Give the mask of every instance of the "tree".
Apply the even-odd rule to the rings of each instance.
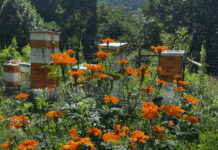
[[[29,31],[33,29],[38,27],[42,27],[44,25],[43,20],[39,17],[41,16],[37,15],[36,10],[33,8],[28,0],[3,0],[5,1],[1,1],[0,10],[0,23],[1,21],[0,28],[0,45],[2,48],[6,46],[6,47],[9,46],[11,41],[13,37],[16,37],[18,43],[18,47],[20,48],[28,44],[29,42]]]
[[[96,42],[97,24],[97,19],[96,21],[97,15],[96,10],[97,0],[64,0],[61,4],[63,11],[61,15],[61,19],[62,25],[61,23],[62,31],[62,47],[65,48],[72,48],[75,50],[79,51],[83,50],[86,60],[90,60],[92,56],[93,52],[97,50]]]
[[[62,0],[31,0],[32,5],[34,5],[37,11],[43,19],[47,22],[51,22],[53,21],[58,22],[58,16],[56,12],[59,7],[59,4],[60,6]]]
[[[166,31],[171,33],[175,33],[176,30],[180,27],[187,27],[189,32],[187,33],[193,35],[193,39],[192,40],[190,49],[192,50],[190,54],[195,57],[198,62],[200,59],[200,55],[201,45],[202,41],[206,40],[207,49],[211,47],[211,37],[215,37],[215,32],[216,26],[218,23],[218,18],[216,14],[217,14],[218,1],[216,0],[188,0],[184,1],[178,0],[150,0],[150,11],[153,15],[155,17],[164,25]]]

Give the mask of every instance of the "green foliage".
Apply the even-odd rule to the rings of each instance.
[[[129,12],[133,13],[137,11],[137,9],[141,7],[144,2],[148,2],[148,0],[133,0],[135,1],[129,0],[99,0],[102,1],[106,1],[110,6],[115,7],[123,7],[125,8],[127,12]]]
[[[50,22],[54,21],[57,22],[58,20],[56,12],[56,10],[60,4],[61,0],[31,0],[32,5],[37,9],[37,11],[40,15],[46,22]]]
[[[170,32],[171,33],[175,33],[176,30],[181,27],[185,27],[188,29],[188,33],[193,37],[191,41],[190,52],[192,56],[196,58],[197,61],[201,60],[200,59],[200,55],[201,45],[202,41],[206,40],[206,47],[210,49],[214,47],[210,44],[216,37],[216,28],[218,23],[217,20],[217,16],[213,15],[217,8],[215,7],[218,5],[218,1],[212,0],[207,0],[209,1],[203,0],[182,0],[184,1],[178,0],[173,0],[175,1],[167,0],[151,0],[149,5],[150,13],[154,16],[159,20],[159,22],[163,23],[164,31]]]
[[[65,0],[61,2],[61,10],[62,8],[61,15],[62,19],[61,20],[61,31],[64,36],[61,38],[62,48],[65,49],[69,49],[69,48],[73,49],[78,52],[83,51],[85,59],[88,61],[92,58],[92,54],[97,51],[96,39],[97,29],[97,11],[96,13],[97,0],[79,0],[81,1],[73,0]],[[72,8],[73,5],[73,10]]]
[[[43,19],[38,15],[36,10],[31,4],[29,0],[4,0],[3,3],[0,3],[0,22],[2,22],[0,25],[0,34],[1,38],[0,41],[0,45],[2,48],[6,46],[9,46],[11,41],[13,37],[16,37],[17,42],[19,50],[21,50],[21,48],[29,43],[29,31],[31,30],[48,29],[55,26],[54,23],[48,24],[45,25]]]
[[[27,45],[23,47],[21,51],[22,53],[23,59],[22,60],[26,62],[30,62],[31,56],[31,49],[30,45]]]
[[[134,28],[132,25],[131,20],[126,13],[122,8],[113,9],[113,8],[109,6],[104,3],[99,3],[98,6],[98,40],[101,40],[107,38],[105,37],[109,37],[113,39],[116,39],[121,36],[129,36],[129,37],[134,34],[133,33]]]
[[[200,51],[201,57],[200,61],[201,65],[199,68],[199,72],[200,74],[204,74],[206,71],[206,51],[204,46],[206,46],[202,44],[201,49],[201,53]]]
[[[161,39],[163,43],[163,45],[165,45],[169,47],[169,49],[178,50],[184,50],[187,52],[185,53],[190,53],[189,51],[192,38],[189,34],[187,28],[178,28],[175,32],[174,34],[166,33],[162,33],[161,35]]]
[[[7,47],[9,48],[3,49],[0,53],[0,64],[2,65],[6,62],[10,60],[20,60],[22,57],[18,51],[14,48],[11,46]]]

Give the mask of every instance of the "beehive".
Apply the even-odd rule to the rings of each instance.
[[[5,63],[3,66],[4,70],[4,78],[5,86],[8,88],[16,88],[21,82],[20,74],[20,70],[19,63],[13,62],[7,62],[9,63]]]
[[[24,62],[20,62],[19,65],[20,69],[21,83],[21,87],[27,89],[31,88],[30,87],[30,78],[31,64],[29,63]]]
[[[174,78],[172,77],[177,74],[182,75],[184,70],[183,63],[184,55],[184,51],[182,50],[166,50],[166,51],[161,53],[160,61],[160,65],[164,72],[160,73],[159,78],[163,80],[168,82],[172,82]]]
[[[49,69],[45,67],[52,60],[50,56],[50,54],[59,52],[59,33],[55,33],[51,31],[32,31],[30,32],[31,50],[31,88],[34,89],[41,89],[48,88],[48,96],[53,96],[55,92],[51,92],[56,90],[56,89],[58,85],[58,81],[49,78],[47,74],[51,71]],[[39,90],[34,90],[37,91],[41,91]]]
[[[116,61],[119,59],[125,59],[126,57],[126,53],[127,43],[109,43],[107,46],[107,43],[102,43],[104,44],[100,44],[98,45],[105,48],[102,50],[108,53],[111,53],[112,57],[110,58],[110,62],[111,60],[114,64],[111,66],[111,70],[112,69],[115,71],[121,71],[121,64],[117,64]]]
[[[118,61],[117,60],[121,59],[125,59],[126,57],[126,53],[127,43],[109,43],[107,46],[107,43],[102,43],[104,44],[99,44],[99,47],[104,47],[103,51],[108,52],[106,53],[111,53],[111,56],[110,61],[114,63],[111,65],[111,69],[117,72],[120,72],[121,70],[121,64],[116,62]],[[120,90],[121,85],[120,80],[116,80],[118,81],[114,81],[114,85],[115,89],[113,89],[111,94],[114,96],[118,97],[122,95],[122,92]]]

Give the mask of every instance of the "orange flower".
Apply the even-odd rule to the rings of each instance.
[[[158,67],[156,70],[156,71],[161,72],[163,71],[161,67]]]
[[[117,135],[122,136],[127,136],[128,127],[127,126],[123,126],[122,129],[120,124],[115,124],[113,127],[114,130]]]
[[[30,123],[28,121],[28,117],[20,116],[13,116],[13,120],[16,121],[25,122],[26,123]]]
[[[159,112],[158,111],[158,107],[155,105],[149,102],[144,102],[143,105],[143,107],[141,111],[142,113],[142,117],[147,118],[145,119],[150,119],[157,118],[157,116]]]
[[[154,88],[146,86],[146,87],[142,89],[142,93],[146,93],[145,94],[147,93],[150,97],[152,92],[153,92]]]
[[[184,113],[182,117],[184,118],[188,118],[188,115],[185,114]]]
[[[135,142],[139,142],[144,143],[146,142],[145,139],[149,139],[149,136],[145,135],[144,136],[144,132],[137,130],[136,130],[130,134],[134,135],[133,136],[129,138],[129,140],[135,143]]]
[[[94,74],[94,77],[97,78],[102,78],[100,79],[104,78],[107,78],[109,76],[106,74]]]
[[[138,80],[140,81],[144,81],[144,77],[146,76],[150,76],[152,75],[148,73],[150,72],[148,69],[148,65],[144,64],[146,65],[140,67],[138,73],[139,71],[139,76]]]
[[[108,58],[108,54],[105,52],[97,52],[96,54],[98,58],[103,59],[104,59]]]
[[[173,80],[174,83],[180,85],[188,85],[188,82],[186,81],[181,81]]]
[[[23,124],[19,122],[12,121],[9,125],[12,127],[14,127],[18,129],[19,128],[23,128]]]
[[[28,94],[20,93],[19,95],[15,96],[15,99],[24,99],[28,97],[29,95]]]
[[[184,112],[185,111],[178,106],[170,105],[162,105],[160,108],[160,110],[168,115],[170,115],[176,117],[180,117]]]
[[[179,81],[179,85],[188,85],[188,82],[186,81]]]
[[[196,118],[197,117],[191,116],[189,118],[188,116],[188,121],[192,123],[196,123],[200,121]]]
[[[1,114],[0,117],[0,119],[3,119],[4,118]]]
[[[157,82],[160,86],[164,85],[168,85],[168,83],[162,80],[158,79],[157,78]]]
[[[160,46],[156,46],[158,47],[151,46],[151,47],[154,51],[156,53],[160,53],[166,51],[164,50],[168,50],[168,47]]]
[[[180,75],[174,75],[174,78],[177,79],[182,79],[184,77]]]
[[[101,46],[99,46],[99,49],[105,49],[105,47]]]
[[[66,54],[71,55],[75,54],[75,53],[72,49],[68,49],[66,52]]]
[[[120,124],[116,124],[115,126],[114,124],[113,130],[114,128],[114,132],[110,132],[103,134],[102,139],[108,143],[111,141],[116,142],[120,139],[121,136],[127,136],[127,133],[128,127],[124,126],[123,125],[122,129]]]
[[[4,149],[7,149],[11,147],[11,144],[6,142],[7,143],[4,143],[0,146]]]
[[[168,124],[172,126],[175,124],[171,121],[169,121]]]
[[[200,99],[195,99],[195,97],[191,97],[193,96],[189,97],[183,97],[185,98],[187,102],[192,103],[199,103],[200,101]]]
[[[53,64],[58,65],[64,65],[69,66],[70,64],[74,64],[74,66],[77,62],[77,61],[73,56],[72,58],[67,55],[61,54],[62,53],[59,53],[55,54],[50,54],[50,55],[52,58],[54,62],[53,63]]]
[[[96,128],[89,128],[89,129],[88,133],[92,133],[96,136],[103,134],[102,133],[102,131],[100,129]]]
[[[126,67],[125,69],[128,75],[136,75],[138,73],[134,70],[133,69],[130,65],[130,67]]]
[[[70,144],[70,150],[76,150],[80,148],[84,145],[88,145],[92,150],[95,150],[96,149],[92,143],[90,139],[91,138],[85,137],[86,138],[81,138],[77,136],[78,137],[75,137],[71,140],[69,141],[67,146],[65,145],[63,146],[61,150],[67,149],[68,150],[69,148],[68,144],[69,146]]]
[[[110,132],[103,134],[102,139],[108,143],[111,141],[115,142],[119,140],[120,138],[121,137],[117,134],[115,133],[117,132]]]
[[[14,127],[17,128],[22,128],[25,126],[23,125],[27,125],[30,124],[28,120],[28,117],[20,116],[13,116],[13,120],[9,125]]]
[[[73,139],[68,142],[68,145],[64,145],[61,150],[76,150],[84,145],[84,144],[89,146],[92,150],[95,150],[96,149],[93,145],[90,139],[91,138],[86,137],[84,138],[80,138],[78,135],[76,130],[72,128],[70,131],[70,135],[73,136]]]
[[[78,137],[77,131],[73,128],[71,128],[69,132],[70,132],[70,136],[77,137]]]
[[[67,74],[72,76],[73,77],[77,78],[84,74],[84,70],[78,69],[79,70],[75,71],[68,70]]]
[[[182,87],[178,87],[174,88],[175,91],[184,92],[184,88]]]
[[[65,145],[60,149],[63,150],[72,150],[71,145]]]
[[[44,118],[47,119],[56,119],[60,117],[61,115],[66,113],[66,111],[51,111],[49,112],[48,112]]]
[[[115,41],[109,38],[105,38],[107,39],[102,40],[102,43],[113,43]]]
[[[106,102],[115,103],[119,103],[119,99],[115,98],[117,97],[112,96],[108,96],[104,98],[105,102],[108,103]]]
[[[97,65],[91,65],[87,64],[87,70],[91,70],[93,72],[103,71],[104,69],[104,65],[99,64]]]
[[[153,130],[154,130],[152,134],[155,136],[157,136],[162,138],[162,137],[166,135],[161,133],[167,130],[166,129],[165,127],[159,127],[158,125],[154,125],[156,126],[153,126]]]
[[[128,63],[128,60],[123,59],[119,59],[118,61],[117,59],[117,63],[119,63],[123,64]]]
[[[24,142],[19,145],[21,146],[17,146],[17,149],[20,150],[30,150],[37,147],[38,143],[36,140],[25,140]]]

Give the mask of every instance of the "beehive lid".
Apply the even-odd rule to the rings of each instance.
[[[76,69],[86,70],[88,68],[84,66],[75,66],[71,68]]]
[[[86,64],[81,64],[78,66],[74,66],[71,68],[75,69],[78,69],[87,70]]]
[[[22,62],[18,64],[21,66],[28,67],[32,66],[31,65],[31,64],[26,62]]]
[[[161,53],[161,56],[184,56],[185,51],[183,50],[166,50],[166,51]]]
[[[34,30],[32,31],[28,31],[31,33],[50,33],[51,34],[52,33],[60,35],[62,33],[58,32],[54,32],[49,30]]]
[[[108,46],[109,49],[115,49],[122,48],[127,46],[127,43],[119,43],[113,42],[115,43],[109,43]],[[99,44],[99,46],[103,46],[103,47],[107,48],[107,43],[101,43],[103,44]]]
[[[8,61],[3,65],[7,66],[5,65],[14,66],[18,66],[20,62],[20,60],[10,60]]]

